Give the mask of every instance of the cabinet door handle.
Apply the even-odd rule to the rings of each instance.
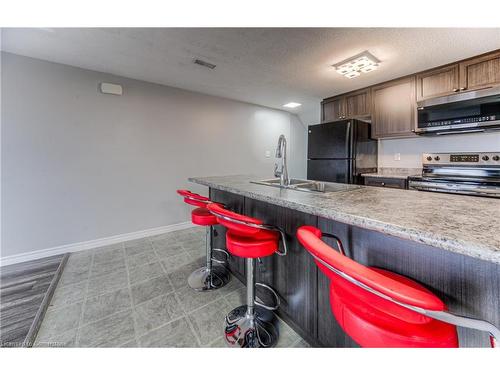
[[[463,87],[459,88],[460,91],[462,91],[466,90],[466,87]]]
[[[381,186],[385,186],[385,182],[381,182]]]
[[[454,87],[453,92],[457,92],[461,90],[457,88],[455,88]]]

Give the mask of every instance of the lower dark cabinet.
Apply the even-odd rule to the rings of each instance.
[[[245,199],[245,214],[263,220],[265,224],[275,225],[286,232],[287,253],[284,257],[276,254],[261,259],[262,263],[257,262],[257,281],[270,285],[278,294],[281,300],[280,313],[291,321],[293,327],[303,336],[307,335],[310,340],[316,336],[317,326],[317,319],[316,315],[317,309],[317,268],[310,255],[303,248],[296,238],[296,230],[303,225],[317,226],[317,218],[311,215],[286,208],[251,199]],[[283,245],[280,240],[280,251],[283,251]],[[256,293],[259,297],[259,289]]]
[[[364,185],[368,186],[383,187],[401,189],[408,189],[407,179],[399,178],[382,177],[368,176],[364,176]]]
[[[235,194],[224,192],[218,190],[210,189],[210,200],[214,202],[222,203],[229,209],[238,213],[244,213],[244,197]],[[231,272],[241,280],[245,280],[245,264],[244,259],[236,257],[229,257],[229,268]],[[226,234],[226,228],[221,225],[216,225],[214,228],[214,233],[212,237],[212,247],[215,248],[226,249],[226,242],[225,238]]]

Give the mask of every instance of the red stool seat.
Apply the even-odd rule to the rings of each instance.
[[[358,287],[353,287],[352,283],[338,276],[332,281],[330,289],[330,302],[333,314],[343,329],[352,339],[363,347],[458,347],[457,331],[455,326],[413,312],[390,301],[386,301],[375,295]],[[391,279],[417,289],[431,293],[424,287],[412,280],[392,272],[372,267],[368,268]],[[377,308],[382,302],[385,306]]]
[[[177,190],[177,193],[183,197],[184,198],[184,202],[191,205],[204,208],[208,205],[207,204],[211,203],[208,197],[205,197],[187,190]]]
[[[222,207],[221,204],[213,203],[206,206],[210,211],[218,216],[218,223],[227,228],[226,237],[226,243],[227,249],[232,255],[244,258],[256,258],[270,256],[278,250],[279,234],[278,232],[256,227],[255,225],[263,225],[262,221],[251,217],[233,212]]]
[[[216,225],[217,223],[217,218],[213,215],[212,215],[208,209],[199,207],[193,210],[191,214],[192,223],[197,225],[204,226],[209,226]]]
[[[236,232],[229,230],[226,234],[226,243],[228,251],[235,256],[245,258],[258,258],[272,255],[273,253],[277,251],[278,247],[279,234],[276,232],[263,230],[253,235],[252,237],[242,236]]]
[[[280,235],[284,238],[284,234],[279,228],[269,225],[264,225],[261,220],[233,212],[216,203],[207,204],[207,209],[217,217],[218,223],[226,228],[226,248],[231,255],[245,259],[246,287],[247,287],[246,304],[233,309],[225,316],[224,333],[226,343],[232,347],[273,347],[278,342],[279,332],[277,326],[278,321],[269,310],[275,310],[279,307],[280,301],[278,294],[269,286],[261,283],[255,283],[256,273],[256,258],[271,256],[276,252],[280,255],[286,255],[286,243],[283,242],[284,252],[278,252]],[[268,306],[255,300],[255,289],[256,285],[263,286],[274,295],[277,303],[273,306]]]

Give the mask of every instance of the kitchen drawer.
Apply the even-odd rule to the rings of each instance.
[[[364,176],[364,184],[368,186],[384,187],[402,189],[407,189],[407,179],[397,178],[382,177],[378,177]]]

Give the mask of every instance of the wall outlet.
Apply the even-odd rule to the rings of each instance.
[[[271,152],[268,150],[265,151],[265,156],[266,158],[270,158],[271,156]]]
[[[399,153],[395,153],[394,156],[394,160],[396,161],[400,161],[401,159],[401,154]]]

